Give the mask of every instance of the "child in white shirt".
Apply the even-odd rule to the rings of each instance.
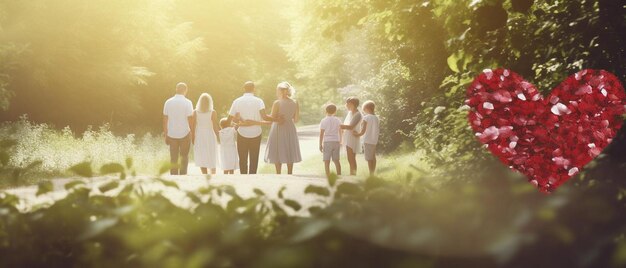
[[[337,175],[341,175],[341,167],[339,158],[341,145],[340,146],[341,138],[340,127],[342,123],[340,119],[335,116],[337,108],[334,104],[328,104],[325,109],[327,116],[321,120],[320,125],[319,148],[323,155],[323,159],[325,166],[325,171],[327,176],[330,176],[330,161],[332,160],[335,165]]]
[[[237,132],[234,127],[230,126],[227,118],[222,118],[220,121],[220,125],[221,129],[219,132],[219,137],[221,142],[220,147],[220,163],[221,167],[224,171],[224,174],[234,174],[234,170],[239,169],[239,162],[238,153],[236,145]]]
[[[379,118],[375,114],[375,103],[372,101],[366,101],[363,105],[362,109],[366,114],[362,120],[362,127],[360,132],[356,131],[352,131],[355,136],[363,136],[364,150],[365,159],[368,163],[370,175],[372,175],[375,173],[376,165],[376,146],[378,142],[379,136]]]

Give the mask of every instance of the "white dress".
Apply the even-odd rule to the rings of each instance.
[[[361,151],[361,141],[360,137],[353,135],[353,131],[356,130],[356,131],[360,131],[361,119],[359,119],[355,126],[353,130],[349,130],[347,129],[343,130],[342,143],[342,145],[349,147],[353,150],[354,153],[360,153]],[[352,123],[353,119],[353,112],[349,111],[345,119],[343,124],[345,125],[349,125]],[[359,114],[359,118],[361,118],[360,113]]]
[[[237,131],[232,127],[228,127],[219,131],[220,141],[221,141],[220,156],[220,162],[222,170],[239,170],[239,161],[237,149],[236,144]]]
[[[199,167],[212,169],[217,167],[218,160],[217,155],[218,150],[217,143],[217,138],[213,129],[212,112],[203,113],[199,112],[196,112],[196,122],[194,149],[194,163]]]

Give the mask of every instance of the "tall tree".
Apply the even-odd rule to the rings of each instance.
[[[290,64],[279,40],[288,39],[287,21],[282,13],[281,2],[276,0],[246,1],[200,1],[196,0],[174,1],[167,0],[147,1],[91,1],[65,0],[52,2],[36,0],[27,2],[9,1],[1,3],[3,12],[0,18],[2,50],[15,61],[3,60],[1,72],[4,87],[13,97],[8,112],[0,114],[2,120],[13,120],[25,113],[35,121],[53,123],[62,127],[66,125],[78,128],[105,123],[112,124],[114,130],[135,130],[139,128],[158,130],[163,101],[173,93],[173,86],[180,81],[188,82],[191,89],[189,97],[193,99],[203,92],[211,92],[221,113],[227,105],[240,91],[241,84],[247,80],[256,80],[260,85],[260,93],[267,99],[274,98],[274,86],[281,80],[291,80]],[[5,43],[23,50],[18,59],[15,52],[7,52]]]

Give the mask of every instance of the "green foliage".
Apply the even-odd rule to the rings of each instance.
[[[89,129],[83,133],[75,134],[69,127],[59,131],[46,124],[35,124],[24,117],[15,123],[6,123],[0,126],[0,134],[13,142],[5,141],[1,148],[7,148],[10,144],[10,150],[0,150],[0,159],[10,154],[10,159],[7,165],[15,167],[26,167],[30,164],[39,163],[30,171],[38,173],[38,177],[45,177],[66,175],[66,170],[88,159],[95,166],[102,166],[102,170],[93,170],[102,174],[119,174],[125,176],[137,172],[150,174],[159,169],[161,161],[169,159],[169,154],[161,136],[153,136],[149,133],[137,138],[135,135],[117,136],[105,125],[96,130]],[[89,175],[85,168],[78,172],[84,171],[79,176]],[[168,171],[168,166],[164,173]]]
[[[157,178],[157,181],[161,182],[165,186],[174,188],[179,189],[179,187],[177,183],[173,181],[168,180],[159,178]]]
[[[113,129],[126,132],[141,130],[160,130],[160,113],[164,100],[173,95],[176,82],[185,81],[190,85],[189,98],[196,99],[203,91],[212,94],[215,101],[215,106],[222,117],[234,98],[241,94],[241,86],[245,80],[257,80],[260,89],[259,93],[268,102],[275,98],[274,87],[280,80],[292,80],[289,63],[279,40],[288,40],[288,21],[282,16],[277,16],[284,7],[282,1],[272,0],[249,1],[145,0],[130,2],[122,0],[99,0],[86,2],[78,0],[47,1],[36,0],[26,2],[14,1],[0,2],[0,109],[9,111],[0,115],[2,120],[14,120],[25,113],[37,121],[84,130],[87,126],[108,123]]]
[[[363,101],[370,99],[377,103],[377,113],[381,118],[381,149],[388,151],[394,150],[402,143],[411,139],[408,135],[415,127],[413,119],[420,108],[419,104],[437,92],[438,85],[445,75],[447,55],[445,51],[443,29],[430,13],[427,1],[311,1],[303,1],[298,8],[305,15],[295,19],[296,31],[292,44],[288,49],[291,60],[297,63],[299,77],[308,79],[313,83],[312,87],[316,92],[333,90],[338,96],[319,95],[318,107],[327,102],[344,103],[339,97],[357,96]]]
[[[80,180],[75,180],[65,184],[64,187],[67,191],[68,190],[75,188],[80,185],[85,185],[85,182]]]
[[[610,182],[589,187],[583,179],[548,196],[540,193],[524,181],[507,177],[488,178],[472,183],[452,180],[436,191],[419,187],[416,180],[410,179],[407,184],[372,178],[362,182],[340,181],[334,186],[310,186],[304,191],[311,195],[328,197],[326,205],[307,208],[312,214],[308,217],[297,216],[290,211],[300,211],[307,206],[287,198],[266,196],[261,190],[251,197],[239,196],[231,186],[212,186],[188,192],[178,189],[167,189],[194,197],[188,207],[179,207],[157,192],[143,192],[142,181],[128,181],[123,186],[114,180],[99,187],[103,193],[122,188],[114,194],[97,195],[81,183],[71,182],[66,185],[67,196],[47,206],[18,211],[19,197],[0,193],[0,256],[0,265],[9,267],[62,266],[205,267],[209,266],[260,267],[335,267],[349,265],[363,267],[409,267],[425,265],[432,267],[621,267],[624,263],[623,242],[609,239],[604,243],[590,243],[599,239],[619,236],[623,231],[620,223],[626,220],[623,202],[614,198],[618,191]],[[42,184],[39,191],[43,199],[51,188],[51,184]],[[607,189],[613,189],[612,195],[605,195]],[[158,180],[166,187],[169,182]]]
[[[11,160],[15,152],[15,148],[19,142],[13,139],[7,139],[10,137],[4,137],[0,141],[0,177],[4,178],[4,180],[0,181],[0,185],[5,184],[13,185],[17,185],[21,183],[25,178],[32,176],[34,172],[32,171],[39,169],[43,162],[39,160],[35,160],[31,162],[25,162],[18,165],[15,165]]]
[[[97,188],[101,191],[99,192],[105,193],[118,187],[119,186],[119,182],[115,181],[111,181],[107,183],[103,185]]]
[[[284,204],[292,209],[297,212],[298,211],[303,207],[296,201],[291,199],[284,199]]]
[[[104,175],[104,174],[108,174],[119,173],[119,174],[124,173],[125,169],[123,165],[115,163],[110,163],[102,166],[100,170],[100,173]]]
[[[91,162],[83,162],[78,164],[77,164],[69,168],[69,170],[77,175],[84,177],[92,177],[93,173],[91,165],[92,165]],[[106,166],[103,166],[102,170],[106,170]]]
[[[310,186],[307,186],[304,192],[304,193],[309,194],[315,194],[321,196],[330,196],[330,192],[326,187],[322,187],[313,185],[308,185]]]
[[[9,72],[15,69],[16,63],[18,58],[25,50],[26,46],[18,46],[13,43],[4,42],[0,46],[0,110],[6,111],[9,107],[10,100],[14,94],[9,88],[9,86],[11,79]],[[4,30],[2,26],[2,22],[0,19],[0,35],[2,35]]]
[[[490,172],[496,162],[485,154],[469,129],[466,120],[466,110],[463,106],[466,88],[477,74],[487,68],[506,67],[517,72],[546,92],[567,76],[583,68],[604,68],[626,79],[626,66],[623,61],[613,60],[624,56],[626,20],[614,19],[626,17],[626,10],[614,1],[543,1],[521,0],[497,1],[455,1],[451,0],[421,1],[408,0],[396,1],[306,1],[301,5],[303,10],[313,10],[317,16],[307,17],[300,22],[317,26],[299,30],[290,53],[300,72],[318,82],[332,69],[342,96],[354,95],[377,102],[378,113],[382,119],[382,147],[389,152],[406,140],[413,141],[418,150],[425,152],[425,160],[444,176],[464,173],[479,177]],[[312,63],[305,52],[313,49],[319,52],[310,54],[344,59],[341,63],[323,62],[323,68]],[[623,135],[616,141],[623,149]],[[319,44],[315,49],[300,44]],[[445,108],[442,112],[433,113],[437,107]],[[319,34],[327,38],[320,41]],[[349,70],[358,70],[356,75]]]
[[[335,186],[336,182],[338,178],[339,177],[335,174],[331,174],[327,177],[327,181],[328,183],[331,187],[334,186]]]
[[[626,22],[619,25],[608,25],[610,21],[602,10],[611,7],[606,1],[561,2],[531,1],[464,1],[442,1],[435,1],[432,10],[435,18],[443,24],[448,36],[446,46],[450,55],[446,61],[452,71],[441,83],[442,94],[434,96],[424,103],[424,107],[415,118],[415,128],[412,134],[416,146],[427,154],[424,160],[430,163],[443,177],[452,177],[456,174],[474,174],[468,178],[501,171],[500,164],[480,147],[467,123],[467,108],[464,104],[466,88],[477,74],[487,68],[505,67],[521,74],[545,93],[569,75],[583,68],[603,68],[625,77],[623,64],[606,60],[605,54],[612,52],[615,58],[620,52],[610,43],[600,41],[607,32],[617,28],[626,29]],[[603,46],[603,52],[597,51]]]
[[[38,189],[36,195],[38,196],[44,194],[45,194],[54,190],[53,183],[50,181],[44,181],[40,183],[39,182]]]

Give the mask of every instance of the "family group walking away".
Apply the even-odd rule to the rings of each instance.
[[[169,147],[172,166],[170,171],[171,175],[186,175],[189,161],[189,152],[193,146],[194,164],[200,168],[203,174],[216,174],[218,165],[227,174],[234,174],[236,169],[242,174],[257,174],[263,127],[270,126],[264,156],[264,161],[275,166],[276,174],[281,174],[284,164],[287,169],[287,174],[293,174],[293,165],[302,161],[296,125],[300,118],[300,106],[293,96],[295,89],[287,82],[281,82],[276,89],[276,98],[268,114],[263,100],[255,95],[256,88],[254,82],[248,81],[243,86],[243,95],[233,101],[227,117],[219,119],[211,95],[203,92],[197,102],[195,108],[190,100],[186,98],[188,87],[185,83],[177,83],[176,94],[165,102],[163,113],[163,127],[166,143]],[[362,109],[365,115],[359,111],[359,99],[350,96],[346,101],[347,116],[343,122],[336,117],[337,106],[333,104],[325,105],[326,116],[320,123],[319,147],[322,153],[326,174],[330,176],[330,160],[335,164],[337,174],[341,176],[340,149],[345,147],[351,175],[356,175],[357,166],[356,157],[362,147],[371,174],[374,174],[376,167],[376,146],[379,134],[379,118],[374,114],[375,104],[371,101],[364,102]]]

